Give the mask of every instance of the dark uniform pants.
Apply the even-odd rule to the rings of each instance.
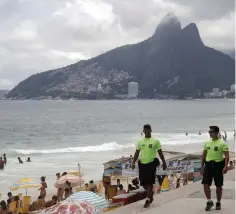
[[[205,162],[205,166],[203,174],[202,184],[208,184],[210,187],[212,184],[213,178],[214,180],[215,186],[219,187],[223,186],[223,182],[224,178],[222,171],[224,167],[225,163],[224,159],[223,161],[219,162],[212,161],[208,162]]]

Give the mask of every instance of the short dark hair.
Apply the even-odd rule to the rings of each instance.
[[[215,130],[213,131],[219,133],[220,131],[219,127],[217,126],[209,126],[209,129]]]
[[[143,127],[143,129],[151,129],[151,125],[147,124],[146,123]]]
[[[39,196],[38,199],[43,199],[43,197],[41,196]]]
[[[55,194],[52,198],[52,200],[58,200],[58,198]]]
[[[10,192],[9,191],[7,195],[9,196],[12,196],[12,193]]]

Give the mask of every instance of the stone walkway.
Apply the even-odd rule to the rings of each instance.
[[[123,207],[108,213],[115,214],[136,214],[140,213],[147,214],[156,214],[160,213],[165,214],[199,214],[206,213],[205,209],[206,201],[202,186],[199,181],[198,183],[191,184],[168,192],[162,193],[156,196],[153,203],[149,209],[145,211],[143,208],[144,200]],[[222,214],[235,214],[235,170],[230,170],[225,176],[225,182],[222,203],[222,210],[217,211],[213,208],[209,213],[215,214],[213,213]],[[215,187],[212,185],[212,198],[215,204],[216,200]]]

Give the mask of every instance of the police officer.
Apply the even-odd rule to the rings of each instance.
[[[209,129],[209,133],[211,138],[212,139],[204,143],[204,148],[202,156],[201,167],[201,172],[203,175],[202,183],[204,187],[204,191],[207,199],[207,204],[205,210],[209,212],[214,205],[213,201],[211,199],[211,192],[210,187],[212,183],[213,179],[216,187],[217,202],[216,203],[216,210],[220,210],[221,208],[222,189],[223,183],[223,176],[227,173],[227,169],[229,160],[229,156],[228,145],[223,141],[219,138],[219,131],[220,131],[218,126],[210,126]]]

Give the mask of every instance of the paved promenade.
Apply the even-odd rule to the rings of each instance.
[[[108,213],[115,214],[135,214],[139,213],[148,214],[198,214],[209,213],[205,211],[206,200],[204,194],[202,185],[198,182],[196,183],[187,185],[178,189],[172,190],[155,196],[154,202],[148,210],[144,211],[143,207],[144,201],[140,201],[110,212]],[[213,207],[210,213],[212,214],[235,214],[235,170],[230,170],[225,176],[225,180],[223,196],[222,203],[222,210],[218,211]],[[215,204],[216,200],[215,187],[212,185],[212,198]]]

